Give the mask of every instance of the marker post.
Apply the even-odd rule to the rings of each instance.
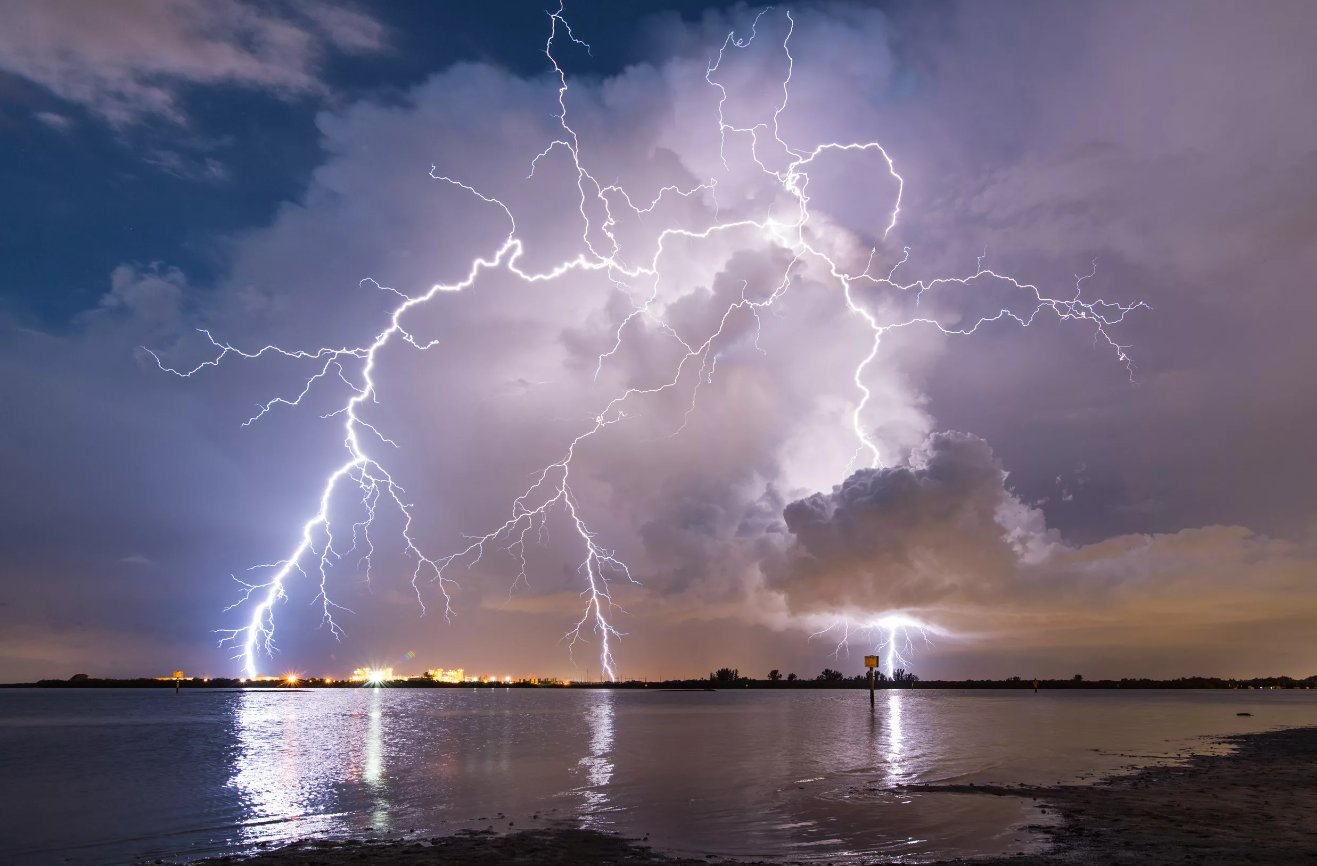
[[[865,665],[867,669],[868,678],[869,694],[871,709],[875,706],[875,670],[878,666],[878,656],[874,655],[865,655]]]

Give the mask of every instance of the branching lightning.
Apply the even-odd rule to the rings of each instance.
[[[931,644],[930,634],[943,633],[936,626],[902,613],[890,613],[885,615],[858,621],[848,616],[838,618],[810,635],[811,639],[825,635],[834,635],[838,638],[833,657],[840,657],[843,652],[849,651],[851,642],[856,641],[873,647],[875,654],[881,656],[882,664],[880,668],[889,679],[895,679],[898,670],[910,664],[907,654],[914,650],[917,640],[925,644]]]
[[[687,188],[666,185],[645,205],[617,184],[602,184],[590,171],[568,112],[569,82],[554,52],[560,38],[588,51],[589,45],[573,33],[560,8],[551,14],[544,51],[557,82],[556,118],[561,134],[530,160],[530,176],[553,151],[565,151],[575,173],[582,248],[576,255],[540,272],[522,267],[523,246],[513,212],[504,202],[432,167],[431,178],[458,188],[503,215],[509,228],[498,248],[471,263],[464,278],[413,296],[364,280],[399,297],[383,329],[363,345],[292,350],[270,345],[248,351],[201,331],[217,353],[193,368],[173,367],[151,352],[160,369],[187,379],[232,357],[253,361],[278,356],[307,364],[312,370],[297,393],[266,400],[244,426],[281,407],[298,407],[311,391],[332,382],[347,389],[344,404],[324,417],[342,417],[345,456],[328,474],[315,505],[283,559],[252,567],[261,577],[243,581],[236,606],[251,608],[247,624],[222,632],[222,644],[235,646],[248,677],[256,677],[258,657],[275,649],[275,610],[294,574],[309,580],[308,566],[316,572],[323,625],[337,637],[342,633],[336,614],[344,609],[330,597],[330,575],[336,561],[357,552],[369,580],[374,544],[370,534],[380,507],[394,509],[401,517],[403,547],[414,564],[409,581],[424,614],[423,581],[437,586],[446,619],[454,615],[452,569],[473,567],[493,545],[510,551],[519,565],[513,584],[528,583],[526,545],[542,535],[550,515],[564,515],[580,546],[583,613],[564,636],[571,650],[594,634],[604,675],[617,678],[613,641],[623,634],[615,625],[612,581],[636,581],[628,565],[600,541],[572,484],[574,462],[595,436],[628,418],[629,403],[690,384],[690,399],[677,434],[695,409],[702,384],[712,382],[729,321],[737,314],[758,317],[787,292],[805,263],[821,264],[839,289],[843,302],[871,333],[852,374],[857,396],[851,414],[857,459],[879,467],[883,459],[865,421],[871,394],[864,381],[886,333],[923,324],[949,335],[969,335],[988,324],[1009,319],[1027,327],[1042,313],[1088,323],[1132,374],[1132,360],[1107,331],[1143,303],[1121,304],[1083,299],[1079,277],[1072,294],[1053,298],[1033,285],[982,267],[964,276],[902,282],[895,275],[909,257],[908,247],[884,277],[871,274],[876,247],[862,273],[849,273],[812,240],[808,171],[815,162],[840,153],[871,153],[882,160],[897,190],[881,237],[885,240],[897,224],[905,184],[890,154],[877,142],[824,142],[801,148],[784,139],[779,120],[789,109],[795,61],[790,49],[796,21],[788,11],[782,49],[788,66],[772,116],[749,127],[729,123],[724,110],[730,97],[718,74],[726,57],[753,44],[766,9],[755,17],[748,36],[729,34],[707,67],[704,80],[718,91],[717,118],[722,166],[730,169],[729,152],[743,140],[754,165],[785,197],[790,206],[755,217],[720,222],[716,176]],[[379,352],[400,341],[423,352],[438,341],[420,341],[405,325],[409,314],[445,293],[471,290],[484,273],[498,269],[529,283],[549,282],[573,272],[600,272],[628,296],[637,286],[648,286],[648,295],[618,323],[609,348],[598,356],[596,378],[640,323],[655,327],[681,349],[669,378],[652,387],[630,387],[603,403],[584,430],[565,444],[558,459],[538,470],[529,486],[512,501],[507,521],[469,538],[466,547],[444,555],[427,555],[414,536],[412,507],[385,458],[398,445],[364,417],[365,408],[376,401]],[[758,232],[769,246],[787,253],[788,262],[767,294],[752,295],[748,286],[727,306],[713,331],[700,341],[685,340],[656,310],[670,240],[698,241],[746,229]],[[856,291],[861,287],[922,296],[943,286],[995,283],[1021,293],[1034,308],[1027,315],[1005,309],[967,324],[949,327],[930,314],[884,323]],[[615,234],[618,214],[649,215],[669,196],[712,203],[713,217],[709,225],[664,228],[648,254],[632,255]],[[902,659],[911,634],[931,627],[907,617],[890,615],[858,627],[882,634],[889,674]],[[335,502],[353,496],[361,518],[345,528],[330,519]],[[841,625],[843,646],[855,627]]]

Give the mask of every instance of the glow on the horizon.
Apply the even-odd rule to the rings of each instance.
[[[900,611],[890,611],[879,615],[867,615],[848,614],[814,617],[809,620],[809,625],[817,629],[810,634],[811,639],[826,634],[839,635],[834,655],[839,656],[844,651],[849,652],[852,640],[874,647],[874,654],[884,657],[880,670],[891,679],[898,667],[907,667],[910,663],[906,655],[914,648],[916,636],[925,643],[931,643],[929,635],[950,635],[947,629]]]

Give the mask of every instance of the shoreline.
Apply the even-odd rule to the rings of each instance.
[[[201,691],[297,691],[375,687],[414,689],[524,689],[553,691],[579,689],[628,691],[659,690],[739,691],[746,689],[780,691],[853,689],[867,691],[868,685],[864,674],[836,679],[807,678],[777,681],[744,677],[732,681],[700,678],[608,681],[595,682],[524,678],[508,681],[490,679],[459,682],[439,681],[423,676],[398,676],[380,683],[366,683],[348,678],[289,677],[262,677],[252,680],[230,677],[184,677],[176,682],[179,689]],[[1284,675],[1241,679],[1197,676],[1171,679],[1130,678],[1112,679],[1038,679],[1038,687],[1020,677],[995,680],[886,680],[875,682],[875,690],[1049,690],[1209,690],[1280,691],[1317,689],[1317,675],[1299,679]],[[176,689],[173,677],[95,678],[80,674],[68,679],[42,679],[32,682],[0,683],[0,689],[104,690],[109,689]]]
[[[910,785],[899,790],[921,793],[953,793],[1033,799],[1045,813],[1059,816],[1058,823],[1027,828],[1047,845],[1043,852],[941,861],[927,866],[1006,866],[1177,864],[1189,863],[1264,864],[1317,861],[1317,731],[1317,725],[1227,736],[1214,741],[1234,746],[1227,754],[1193,756],[1181,763],[1149,766],[1089,785],[1031,786],[958,785]],[[763,864],[767,861],[666,855],[651,849],[645,842],[564,826],[507,833],[467,832],[420,841],[305,841],[253,854],[224,856],[200,861],[199,866],[333,866],[368,862],[385,866],[529,864],[639,864],[643,866],[694,866],[698,864]],[[883,858],[837,862],[884,863]]]
[[[1061,819],[1056,824],[1029,828],[1049,844],[1043,853],[957,861],[989,866],[1043,866],[1047,864],[1113,864],[1117,865],[1186,863],[1241,864],[1317,863],[1317,827],[1311,817],[1317,813],[1317,727],[1311,726],[1226,736],[1214,741],[1235,747],[1226,754],[1196,755],[1179,764],[1146,766],[1130,774],[1109,777],[1093,785],[1034,787],[939,785],[910,786],[905,790],[972,793],[987,796],[1029,797]]]

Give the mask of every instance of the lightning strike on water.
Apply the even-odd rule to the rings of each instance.
[[[851,377],[858,395],[850,416],[857,447],[852,463],[865,454],[871,467],[883,465],[879,448],[866,430],[865,415],[872,395],[864,380],[887,332],[923,324],[949,335],[973,335],[981,326],[1008,319],[1027,327],[1043,312],[1088,323],[1133,376],[1128,347],[1116,343],[1107,330],[1144,303],[1120,304],[1082,298],[1080,277],[1071,295],[1052,298],[1035,286],[978,265],[973,274],[903,283],[895,275],[909,257],[909,248],[884,277],[869,274],[877,248],[863,271],[852,275],[806,237],[810,220],[809,169],[818,159],[838,153],[869,153],[880,157],[897,190],[882,235],[884,240],[897,225],[905,183],[889,153],[878,142],[825,142],[802,148],[784,139],[779,120],[788,109],[795,61],[790,49],[796,21],[789,11],[781,48],[788,66],[772,116],[750,127],[729,123],[724,110],[730,97],[717,77],[726,56],[751,46],[767,9],[756,15],[747,37],[730,32],[705,70],[705,81],[719,92],[716,117],[722,165],[729,170],[729,141],[748,139],[750,160],[788,198],[790,213],[718,222],[717,177],[687,189],[665,185],[649,203],[640,206],[622,186],[601,184],[586,166],[580,140],[568,117],[569,79],[553,52],[561,38],[589,52],[591,46],[573,33],[560,8],[551,14],[544,50],[558,84],[555,117],[562,133],[530,160],[530,176],[552,151],[565,151],[575,174],[583,251],[543,271],[529,271],[520,265],[524,249],[512,211],[504,202],[432,167],[431,178],[456,187],[503,214],[509,229],[497,249],[471,262],[464,279],[411,296],[368,280],[362,281],[399,297],[385,327],[362,345],[291,350],[272,345],[246,351],[201,330],[217,354],[189,370],[171,366],[148,349],[160,369],[187,379],[232,357],[248,360],[279,356],[313,366],[299,393],[268,399],[243,426],[253,423],[280,406],[294,407],[324,382],[338,382],[348,390],[344,405],[324,417],[343,417],[344,461],[328,471],[316,505],[282,559],[251,567],[264,577],[241,581],[239,599],[230,607],[251,606],[246,625],[222,631],[221,644],[235,646],[247,676],[256,677],[258,656],[275,651],[275,609],[294,573],[308,579],[307,565],[316,571],[322,623],[337,639],[343,632],[334,614],[347,610],[330,598],[330,573],[335,562],[358,551],[369,581],[374,547],[371,532],[379,507],[395,509],[400,516],[403,547],[414,563],[409,582],[424,615],[423,580],[437,587],[446,620],[454,615],[450,569],[475,567],[491,545],[502,545],[520,564],[512,586],[528,582],[526,544],[541,535],[551,514],[564,514],[579,540],[583,611],[564,636],[570,651],[593,634],[597,639],[601,668],[609,680],[618,678],[612,642],[624,634],[615,626],[612,581],[636,581],[625,561],[600,543],[572,486],[572,469],[578,450],[603,430],[626,420],[628,402],[675,389],[687,378],[694,381],[679,433],[695,408],[701,385],[712,381],[728,320],[740,312],[758,317],[787,292],[803,262],[821,263],[838,287],[846,306],[872,333]],[[413,509],[378,449],[399,446],[362,416],[362,408],[377,401],[376,379],[379,351],[400,341],[423,352],[439,341],[420,342],[404,324],[409,313],[444,294],[472,289],[484,272],[503,270],[528,283],[549,282],[573,272],[601,272],[621,291],[647,281],[650,294],[616,326],[611,348],[599,355],[595,376],[622,348],[637,321],[655,326],[683,350],[667,381],[649,388],[629,387],[600,406],[591,423],[562,449],[558,460],[538,470],[529,486],[511,502],[509,518],[454,552],[437,557],[423,552],[412,531]],[[770,244],[791,256],[769,294],[753,300],[748,285],[723,312],[714,330],[701,342],[686,341],[655,309],[669,240],[699,241],[746,228],[758,231]],[[854,294],[855,287],[884,288],[919,298],[942,286],[994,283],[1022,293],[1034,307],[1027,316],[1005,309],[962,326],[947,326],[931,315],[885,323]],[[638,216],[652,214],[665,197],[712,201],[714,221],[705,227],[670,226],[659,234],[650,256],[628,257],[615,233],[615,208]],[[892,614],[856,627],[842,622],[840,650],[853,632],[880,632],[889,675],[911,645],[911,633],[926,634],[931,625]],[[346,529],[331,522],[331,505],[349,491],[358,496],[361,518]],[[599,207],[604,218],[596,224],[589,212]]]

